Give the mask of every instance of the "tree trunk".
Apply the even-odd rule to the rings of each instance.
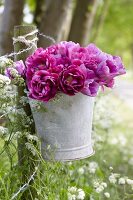
[[[92,39],[95,43],[100,33],[102,28],[107,15],[108,11],[111,1],[112,0],[106,0],[103,4],[103,6],[101,10],[100,15],[97,20],[96,23],[96,25],[94,33]]]
[[[3,16],[2,17],[2,22],[0,32],[0,54],[3,55],[7,53],[9,53],[13,50],[12,39],[14,26],[17,25],[21,24],[23,15],[23,9],[25,0],[5,0]]]
[[[53,0],[55,1],[50,1],[50,2],[47,9],[42,18],[40,28],[40,32],[44,33],[46,35],[50,36],[54,38],[56,42],[59,42],[62,38],[62,32],[63,32],[67,17],[69,10],[73,2],[72,0]],[[42,37],[41,39],[40,37],[39,46],[41,46],[46,47],[52,43],[52,42],[47,40]]]
[[[43,12],[45,12],[46,8],[46,2],[45,1],[47,0],[43,0],[39,1],[41,0],[36,0],[36,6],[34,16],[34,22],[38,28],[40,25]]]
[[[80,44],[84,46],[88,44],[90,37],[90,35],[95,16],[99,2],[98,0],[86,0],[80,1],[82,0],[77,0],[77,2],[73,18],[71,25],[71,27],[69,35],[68,40],[71,40],[75,42],[79,42]]]

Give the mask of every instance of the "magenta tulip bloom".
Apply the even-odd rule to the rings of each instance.
[[[46,102],[48,101],[56,95],[58,87],[58,75],[54,73],[51,73],[45,70],[39,70],[33,75],[32,79],[29,83],[28,85],[29,93],[29,97],[34,98],[32,99],[40,100]]]
[[[110,55],[110,57],[106,56],[109,58],[105,61],[100,63],[98,67],[97,68],[96,72],[98,79],[98,83],[99,81],[100,85],[104,85],[108,87],[111,87],[112,88],[114,84],[114,78],[119,75],[125,74],[126,73],[125,69],[123,65],[120,57],[114,57]]]
[[[89,96],[95,97],[97,95],[99,88],[99,84],[93,80],[86,80],[85,83],[85,85],[81,92],[86,95]]]
[[[108,78],[110,79],[115,77],[116,76],[120,75],[125,74],[125,69],[123,65],[120,57],[111,57],[113,58],[109,60],[108,58],[106,61],[100,63],[98,67],[96,72],[99,77],[102,78],[108,79]]]
[[[73,65],[72,65],[67,68],[68,69],[63,70],[61,74],[60,75],[59,81],[60,83],[60,90],[64,93],[70,95],[74,95],[82,90],[84,87],[86,76],[87,74],[86,69],[84,65],[79,66]]]
[[[42,70],[46,70],[50,68],[52,66],[56,65],[56,59],[44,49],[42,48],[38,48],[34,53],[34,54],[28,57],[26,61],[26,66],[27,68],[26,77],[29,82],[32,78],[32,77],[36,71]]]

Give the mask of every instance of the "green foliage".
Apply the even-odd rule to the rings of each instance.
[[[25,135],[27,138],[27,143],[25,144],[29,151],[31,151],[31,155],[38,155],[39,165],[35,168],[36,172],[34,177],[32,186],[26,187],[19,192],[17,196],[17,200],[23,199],[22,195],[27,191],[30,195],[33,200],[35,196],[31,193],[33,187],[37,194],[37,200],[68,200],[68,193],[70,193],[70,189],[81,188],[86,194],[85,200],[92,199],[99,200],[103,200],[107,198],[104,193],[110,194],[110,199],[118,200],[122,199],[128,200],[132,200],[132,192],[131,185],[125,184],[124,185],[118,184],[120,178],[132,177],[132,157],[131,153],[132,149],[131,139],[132,135],[132,113],[128,107],[115,97],[107,93],[106,96],[102,96],[97,99],[95,106],[93,129],[93,139],[95,142],[95,155],[90,158],[79,161],[65,163],[57,162],[48,162],[42,159],[40,154],[34,145],[34,141],[39,139],[35,136],[29,135],[29,133],[25,131]],[[8,124],[8,132],[0,139],[1,149],[0,176],[0,200],[10,200],[22,187],[20,179],[20,173],[17,161],[17,148],[16,139],[20,137],[21,133],[14,117],[18,116],[14,113],[7,114]],[[117,182],[114,184],[108,180],[112,173],[115,174]],[[27,116],[23,116],[23,123],[27,125],[25,118]],[[126,110],[126,113],[123,117],[122,113]],[[27,183],[30,178],[32,177],[27,177]],[[127,124],[129,125],[128,130],[127,129]],[[23,166],[25,169],[26,165]],[[103,185],[101,190],[101,185]],[[8,105],[7,101],[6,105]]]
[[[36,1],[38,0],[26,0],[26,2],[28,5],[32,13],[33,12],[34,12],[36,5]]]
[[[133,28],[132,24],[133,20],[133,14],[132,10],[133,6],[133,1],[131,0],[110,0],[110,4],[104,24],[96,40],[97,45],[103,49],[103,50],[113,54],[121,55],[128,68],[132,60],[131,49],[133,42],[133,37],[132,39],[133,32]],[[99,10],[100,14],[101,16],[102,14],[102,6]],[[97,28],[95,25],[95,30],[97,30]],[[99,13],[98,16],[99,18]],[[93,35],[92,38],[93,40]]]

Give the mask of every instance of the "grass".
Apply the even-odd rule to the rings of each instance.
[[[111,95],[107,95],[107,97],[101,97],[96,105],[95,111],[94,122],[94,132],[93,136],[95,141],[95,155],[90,158],[85,159],[81,161],[76,161],[72,162],[64,163],[57,162],[53,163],[42,160],[35,180],[33,186],[37,192],[38,197],[36,200],[45,200],[45,199],[52,200],[68,200],[68,188],[73,186],[82,189],[85,193],[86,197],[84,198],[87,200],[102,200],[107,199],[104,193],[108,191],[111,200],[131,200],[133,196],[132,195],[132,190],[131,186],[126,184],[122,185],[118,184],[119,177],[127,177],[132,178],[132,165],[129,161],[131,160],[132,156],[133,145],[132,140],[132,134],[133,126],[132,122],[133,118],[133,111],[123,102],[116,96]],[[11,161],[9,151],[12,155],[15,150],[13,145],[9,145],[11,149],[7,152],[4,152],[1,156],[0,169],[0,200],[8,200],[12,198],[13,193],[17,192],[20,186],[18,169],[16,163],[16,155],[12,159],[13,164],[11,167]],[[99,183],[104,182],[108,185],[104,190],[98,193],[96,192],[95,183],[93,182]],[[117,180],[117,184],[110,183],[109,179],[110,173],[115,173],[119,174]],[[0,140],[1,150],[3,149],[3,140]],[[21,199],[21,193],[17,196],[17,200]],[[93,167],[95,169],[92,174]],[[33,197],[30,199],[35,199]]]

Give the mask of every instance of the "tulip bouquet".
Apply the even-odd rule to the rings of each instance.
[[[47,102],[58,94],[61,93],[72,96],[80,92],[84,95],[87,95],[93,97],[97,95],[99,88],[102,88],[103,91],[105,87],[112,88],[114,85],[114,78],[119,75],[125,74],[126,73],[120,57],[111,55],[103,52],[93,44],[90,44],[86,47],[81,47],[80,45],[73,42],[68,42],[64,41],[57,44],[55,44],[47,48],[39,48],[31,55],[26,59],[25,64],[21,60],[16,62],[10,67],[6,68],[5,75],[7,76],[12,80],[17,76],[21,76],[25,80],[30,98],[45,102]]]

